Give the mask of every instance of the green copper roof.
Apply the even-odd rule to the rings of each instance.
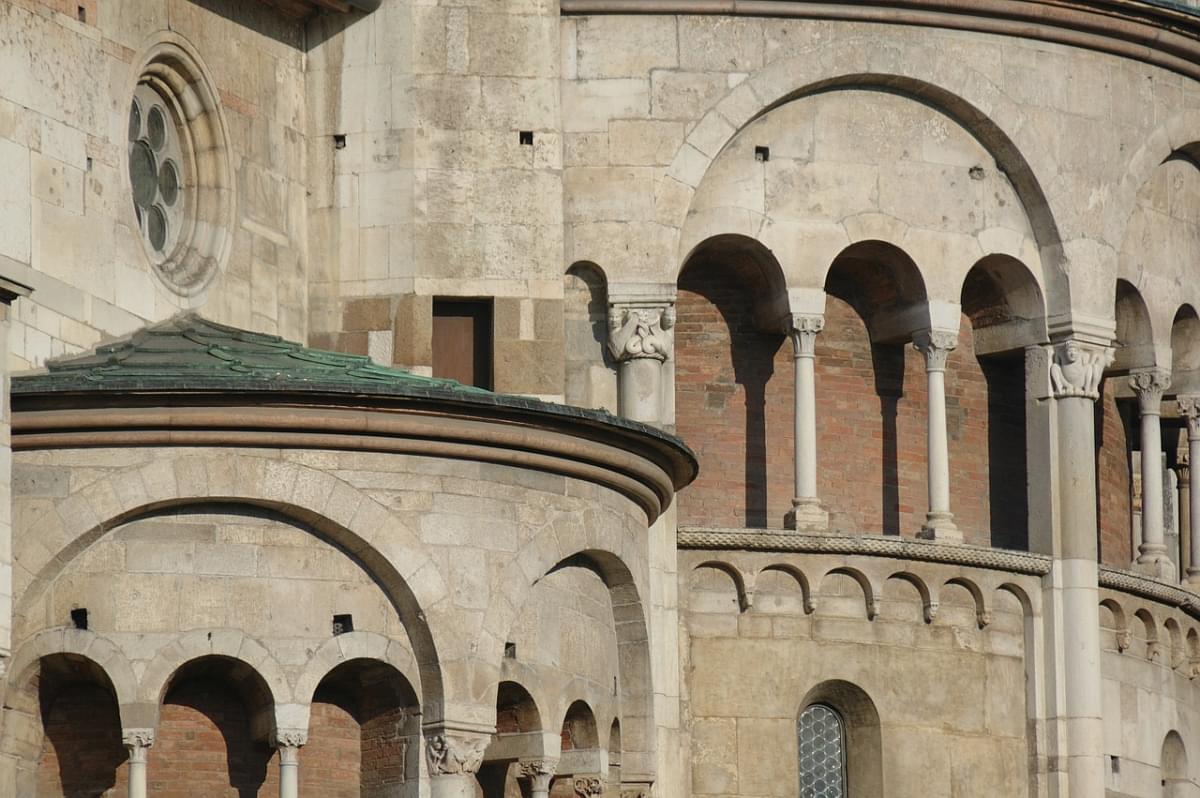
[[[695,467],[695,456],[681,440],[659,429],[612,415],[608,412],[551,403],[526,397],[496,393],[449,380],[420,376],[405,370],[375,365],[368,357],[308,348],[283,338],[217,324],[190,312],[144,328],[123,339],[100,346],[91,353],[49,361],[45,371],[13,376],[11,385],[14,411],[45,409],[48,400],[94,406],[122,405],[150,395],[287,395],[290,404],[306,393],[317,397],[367,397],[393,403],[474,406],[474,412],[530,420],[530,412],[543,423],[554,421],[591,428],[603,437],[620,430],[654,439],[682,453]]]
[[[492,395],[489,391],[448,380],[417,375],[405,370],[375,365],[368,357],[308,348],[277,336],[257,333],[217,324],[190,312],[144,328],[123,339],[100,346],[92,353],[47,362],[47,373],[14,377],[13,393],[33,393],[113,388],[132,389],[193,389],[318,390],[361,393],[389,392],[396,388],[464,395]]]

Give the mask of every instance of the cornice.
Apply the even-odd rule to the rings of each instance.
[[[560,0],[562,15],[636,14],[752,16],[885,23],[962,30],[1040,40],[1104,52],[1159,66],[1200,80],[1200,10],[1166,0],[924,0],[877,0],[867,3],[843,2],[809,2],[805,0]]]
[[[722,550],[761,551],[870,556],[955,565],[1039,576],[1049,574],[1053,563],[1050,557],[1040,554],[890,536],[810,534],[749,529],[682,527],[677,532],[677,547],[682,550]],[[1129,571],[1101,565],[1098,569],[1098,587],[1129,594],[1179,609],[1200,620],[1200,594],[1182,586]]]
[[[1051,562],[1049,557],[1039,554],[891,536],[812,534],[736,529],[684,527],[678,531],[677,544],[680,549],[720,549],[860,555],[932,562],[974,567],[1040,576],[1050,572]]]
[[[16,451],[62,448],[156,447],[178,446],[295,448],[394,453],[479,461],[553,473],[598,484],[622,493],[644,509],[652,523],[679,488],[694,478],[694,461],[681,450],[662,446],[663,441],[612,425],[597,430],[583,423],[554,423],[541,414],[526,417],[473,413],[466,407],[428,405],[358,406],[340,397],[291,396],[250,393],[205,398],[195,395],[126,397],[120,407],[94,403],[59,405],[25,399],[12,413],[12,449]]]

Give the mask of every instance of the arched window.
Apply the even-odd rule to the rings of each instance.
[[[844,721],[838,712],[827,704],[815,703],[805,708],[801,713],[798,720],[800,798],[844,798],[848,795],[847,784],[846,735]]]

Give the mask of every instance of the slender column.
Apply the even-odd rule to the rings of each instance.
[[[794,392],[794,423],[795,489],[789,521],[791,527],[799,531],[822,532],[828,530],[828,514],[820,505],[817,489],[817,448],[815,378],[815,342],[817,334],[824,328],[824,318],[819,315],[797,314],[792,316],[789,333],[793,346],[795,383]]]
[[[1170,385],[1170,374],[1161,370],[1148,370],[1133,374],[1129,381],[1138,398],[1141,427],[1142,539],[1134,566],[1136,570],[1158,578],[1173,579],[1175,571],[1164,541],[1162,448],[1160,416],[1162,394]]]
[[[1058,434],[1060,560],[1056,561],[1050,577],[1061,611],[1061,634],[1056,643],[1062,647],[1062,709],[1059,717],[1065,739],[1060,755],[1067,773],[1068,795],[1072,798],[1091,798],[1105,794],[1105,761],[1098,602],[1096,475],[1094,414],[1104,370],[1112,361],[1113,349],[1069,339],[1057,345],[1050,369],[1051,385],[1055,398]]]
[[[1190,470],[1189,461],[1178,462],[1175,468],[1177,483],[1177,506],[1180,548],[1180,561],[1181,581],[1188,582],[1190,570],[1195,562],[1195,556],[1191,541],[1190,484]]]
[[[554,775],[557,763],[549,760],[536,759],[538,760],[523,760],[519,762],[519,777],[526,780],[529,785],[531,798],[548,798],[551,779]]]
[[[299,764],[298,760],[299,750],[307,741],[307,732],[302,729],[276,730],[274,737],[274,744],[279,754],[279,766],[280,770],[279,791],[280,798],[299,798]]]
[[[147,728],[132,728],[123,730],[122,740],[129,754],[128,793],[129,798],[147,798],[147,765],[148,751],[154,740],[154,730]]]
[[[1187,566],[1187,583],[1200,586],[1200,489],[1189,489],[1189,525],[1190,557]],[[1200,395],[1179,396],[1177,400],[1180,412],[1186,418],[1188,433],[1189,472],[1191,463],[1200,464]]]
[[[663,384],[663,364],[672,355],[674,339],[673,332],[676,311],[670,302],[614,304],[609,308],[609,351],[618,364],[618,398],[620,415],[631,420],[647,423],[661,423],[664,409]]]
[[[490,741],[490,735],[463,731],[442,729],[426,733],[425,749],[428,770],[431,780],[430,798],[474,798],[476,794],[476,781],[474,777],[481,765],[485,751]]]
[[[950,507],[949,466],[944,379],[947,357],[957,344],[957,332],[942,330],[925,330],[914,335],[913,346],[924,355],[926,359],[928,420],[927,425],[927,457],[929,508],[926,521],[921,530],[921,537],[938,540],[961,541],[963,536],[954,523]]]

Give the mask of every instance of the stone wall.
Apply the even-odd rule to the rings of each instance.
[[[856,558],[852,567],[828,556],[717,551],[681,551],[680,587],[687,678],[685,712],[690,721],[690,795],[794,797],[798,780],[796,720],[805,703],[819,696],[835,705],[850,724],[867,722],[867,715],[830,697],[851,695],[849,686],[826,691],[827,681],[843,682],[864,693],[877,713],[883,758],[870,762],[852,747],[848,759],[850,782],[882,779],[883,795],[1029,795],[1036,770],[1026,724],[1025,612],[1016,595],[996,588],[1011,578],[1010,589],[1037,591],[1037,579],[945,566]]]
[[[1194,751],[1200,730],[1200,718],[1195,710],[1197,695],[1196,669],[1200,646],[1200,627],[1195,619],[1163,605],[1110,590],[1103,590],[1101,611],[1105,736],[1105,749],[1109,754],[1107,786],[1115,796],[1154,795],[1175,775],[1164,770],[1163,744],[1171,731],[1180,736],[1185,752]],[[1194,781],[1185,785],[1169,785],[1183,792],[1167,792],[1163,795],[1192,796],[1195,789]]]
[[[198,307],[215,320],[299,338],[306,333],[305,189],[306,175],[302,30],[263,7],[226,2],[113,1],[101,3],[0,2],[0,70],[7,78],[0,86],[0,169],[9,176],[0,192],[0,263],[6,276],[33,286],[37,296],[16,306],[10,339],[10,357],[17,368],[40,365],[47,357],[76,352],[184,309]],[[140,62],[153,44],[174,36],[194,47],[200,66],[208,71],[219,99],[237,193],[237,213],[228,229],[228,255],[205,290],[191,297],[178,296],[153,274],[138,233],[128,183],[126,145],[128,112]],[[79,6],[87,21],[77,20]]]
[[[37,676],[37,660],[28,652],[61,639],[73,608],[88,608],[88,631],[69,633],[111,652],[98,657],[121,704],[122,724],[156,724],[172,740],[174,724],[219,723],[225,711],[209,705],[207,687],[191,700],[177,699],[173,672],[189,661],[230,662],[244,671],[187,671],[187,683],[235,684],[253,736],[246,758],[265,748],[261,704],[266,699],[281,726],[298,723],[318,738],[311,763],[340,749],[345,724],[337,712],[307,709],[325,676],[340,662],[361,659],[386,664],[430,720],[444,712],[490,724],[496,707],[480,702],[475,686],[504,679],[522,684],[534,695],[544,731],[556,737],[571,701],[585,701],[605,737],[615,715],[625,722],[626,764],[635,772],[653,771],[654,727],[648,649],[654,634],[639,598],[648,595],[646,517],[631,501],[592,484],[506,466],[408,456],[325,452],[244,451],[240,454],[151,450],[28,452],[18,456],[16,512],[28,533],[18,540],[17,619],[12,685]],[[356,709],[364,791],[375,776],[380,790],[400,776],[379,769],[397,755],[380,749],[397,723],[362,705]],[[39,740],[36,700],[4,716],[9,731],[32,722],[22,733]],[[406,783],[415,789],[422,755],[415,728],[403,752]],[[167,778],[168,745],[150,759],[150,779]],[[334,636],[332,615],[352,612],[355,632]],[[245,497],[201,506],[213,494]],[[416,593],[412,605],[390,568]],[[213,748],[196,743],[195,757],[211,756]],[[323,717],[334,725],[328,735],[316,722]],[[127,520],[97,527],[100,517]],[[512,658],[503,657],[508,641],[515,645]]]

